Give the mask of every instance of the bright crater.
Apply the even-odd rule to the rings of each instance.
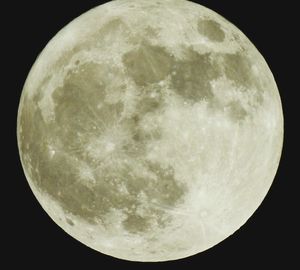
[[[69,24],[52,39],[38,58],[29,74],[23,90],[18,113],[18,143],[22,164],[29,183],[36,197],[53,220],[68,233],[86,245],[103,253],[122,259],[140,261],[163,261],[183,258],[208,249],[226,238],[243,225],[259,206],[271,185],[279,163],[283,138],[283,119],[280,98],[273,76],[263,58],[247,38],[234,26],[212,11],[194,3],[181,0],[148,1],[144,0],[117,0],[98,7],[84,14]]]

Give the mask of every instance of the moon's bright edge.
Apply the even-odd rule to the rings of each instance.
[[[69,234],[88,246],[101,252],[122,259],[138,261],[164,261],[182,258],[204,251],[228,237],[247,221],[261,203],[272,183],[279,163],[283,139],[283,116],[278,90],[271,72],[262,56],[241,31],[213,11],[194,3],[181,0],[117,0],[95,8],[77,18],[60,31],[48,44],[34,64],[25,83],[19,107],[17,129],[19,152],[26,177],[36,197],[50,217]]]

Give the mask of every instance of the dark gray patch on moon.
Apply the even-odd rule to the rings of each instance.
[[[124,54],[123,59],[123,63],[126,68],[128,74],[134,81],[138,86],[144,86],[161,81],[170,73],[173,63],[173,59],[171,55],[167,52],[165,48],[157,46],[153,46],[145,41],[143,41],[137,49]]]
[[[151,93],[145,92],[142,97],[139,101],[136,106],[136,113],[132,115],[132,116],[128,121],[128,123],[131,123],[131,130],[133,130],[133,140],[137,143],[145,144],[148,141],[153,139],[157,140],[161,138],[161,132],[159,127],[153,128],[149,130],[145,130],[141,125],[144,116],[154,114],[158,112],[162,112],[164,105],[164,100],[158,91],[158,95],[152,98]]]
[[[211,88],[210,81],[218,78],[221,74],[218,67],[212,61],[210,54],[200,54],[191,49],[187,49],[187,58],[183,60],[178,60],[174,63],[172,71],[171,83],[173,88],[178,95],[187,100],[194,103],[204,100],[208,100],[213,98],[213,94]]]
[[[99,39],[104,39],[108,36],[113,36],[117,31],[121,30],[123,31],[127,29],[127,27],[123,21],[119,18],[115,18],[108,22],[104,25],[101,28],[98,33],[94,38]]]
[[[241,86],[250,87],[254,84],[256,80],[255,79],[253,75],[253,72],[251,68],[251,60],[247,57],[241,54],[237,53],[235,54],[224,54],[222,55],[223,59],[223,64],[226,77],[231,80],[235,83]]]
[[[198,31],[200,34],[205,36],[212,41],[217,42],[222,42],[225,38],[225,34],[223,30],[222,31],[221,26],[218,22],[211,20],[206,19],[202,19],[198,21]]]
[[[138,146],[138,150],[145,149],[146,143],[151,140],[159,140],[161,137],[161,130],[158,128],[153,128],[149,130],[145,130],[141,125],[141,120],[140,116],[136,115],[131,119],[133,126],[132,131],[133,129],[132,138],[137,147]]]
[[[66,217],[66,221],[69,225],[74,226],[75,224],[74,223],[71,219],[67,218]]]
[[[141,215],[135,214],[137,215],[128,215],[126,219],[122,222],[124,228],[128,231],[132,233],[141,232],[145,231],[149,226],[150,225],[147,219],[140,216]]]
[[[247,117],[248,113],[243,107],[239,101],[233,101],[229,103],[226,107],[228,110],[229,117],[235,121],[241,121],[245,119]]]
[[[161,205],[170,207],[175,205],[183,196],[185,192],[185,186],[176,181],[174,168],[170,166],[164,169],[160,164],[156,163],[149,163],[149,170],[154,173],[157,177],[157,181],[155,189],[154,189],[149,192],[149,196],[151,196],[159,201]]]
[[[83,141],[79,141],[78,133],[95,135],[105,131],[106,127],[113,125],[115,121],[119,118],[123,110],[123,103],[109,104],[103,102],[106,95],[105,74],[103,71],[104,67],[100,65],[91,63],[78,67],[78,71],[72,73],[66,78],[63,86],[55,90],[52,96],[55,104],[56,128],[64,145],[70,148],[69,151],[76,150]],[[57,127],[64,127],[62,130]],[[83,154],[82,152],[78,152],[78,154]],[[97,106],[101,103],[101,107]],[[114,89],[108,89],[112,91]]]
[[[224,75],[243,92],[251,92],[255,91],[253,101],[249,105],[254,108],[258,108],[263,104],[264,100],[263,96],[264,92],[264,88],[261,83],[257,75],[254,74],[252,67],[252,62],[250,58],[242,53],[238,53],[234,54],[222,54],[221,56],[223,60],[222,62],[223,70]],[[234,101],[227,105],[230,109],[230,114],[234,119],[239,120],[243,120],[248,113],[238,102]]]
[[[127,212],[127,218],[123,223],[124,228],[132,233],[136,233],[146,231],[150,228],[150,223],[151,217],[155,216],[155,218],[159,226],[164,226],[166,220],[164,220],[165,216],[164,211],[168,211],[169,208],[177,207],[175,206],[181,202],[186,191],[186,187],[175,179],[174,171],[173,167],[163,168],[158,163],[147,163],[146,166],[148,171],[155,175],[155,179],[149,179],[146,177],[135,176],[133,179],[129,171],[126,179],[130,179],[126,183],[129,191],[131,195],[136,196],[142,192],[146,195],[145,200],[145,205],[147,205],[148,211],[149,214],[143,217],[138,214],[136,210],[137,202],[130,206],[132,210],[131,212]],[[155,205],[151,208],[152,200],[156,201]]]

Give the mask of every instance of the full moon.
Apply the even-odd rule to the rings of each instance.
[[[104,254],[131,261],[168,261],[187,257],[207,250],[225,239],[241,227],[260,205],[270,188],[278,167],[283,143],[283,116],[280,96],[273,76],[263,57],[244,34],[224,18],[201,5],[183,0],[116,0],[90,10],[68,24],[49,42],[32,67],[24,86],[19,106],[17,124],[18,147],[23,168],[30,187],[43,208],[64,231],[84,244]]]

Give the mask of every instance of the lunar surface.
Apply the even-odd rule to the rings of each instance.
[[[66,232],[84,244],[105,254],[132,261],[166,261],[187,257],[208,249],[225,239],[242,226],[262,202],[272,183],[279,163],[283,139],[283,117],[279,93],[271,72],[262,56],[242,32],[218,14],[200,5],[182,0],[117,0],[95,8],[77,18],[60,31],[48,44],[34,64],[25,83],[19,107],[17,129],[19,152],[26,177],[36,197],[49,216]]]

